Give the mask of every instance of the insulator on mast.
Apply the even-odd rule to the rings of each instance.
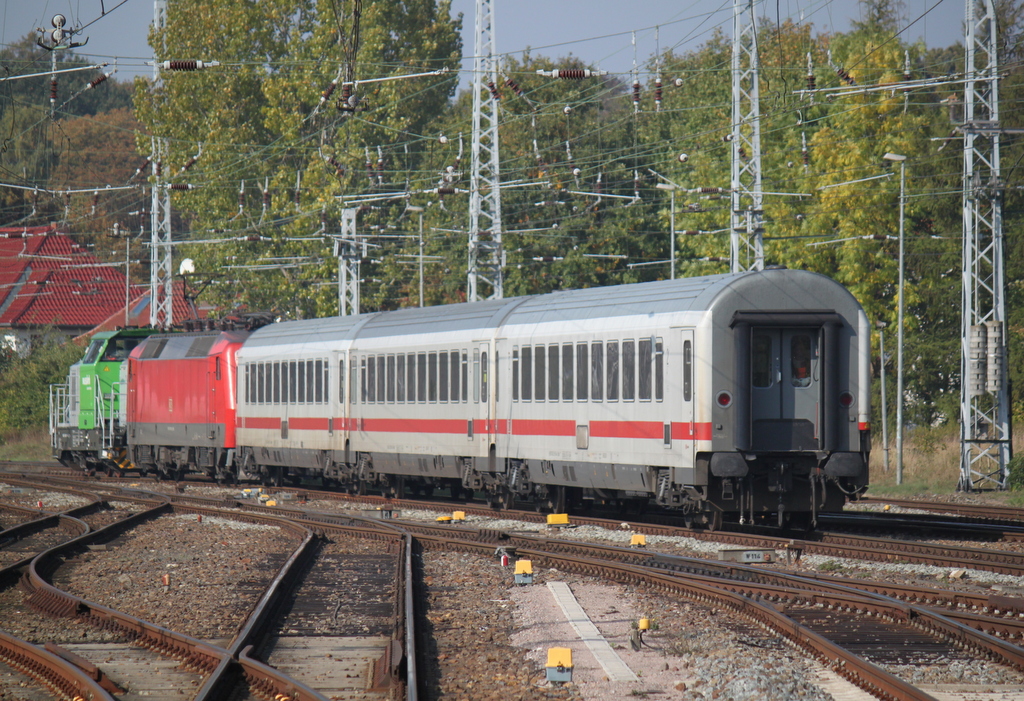
[[[807,59],[807,65],[806,84],[807,90],[816,90],[816,78],[813,69],[813,61],[811,53],[809,51],[806,55]]]
[[[556,69],[548,71],[538,69],[536,73],[542,76],[556,79],[571,80],[580,80],[585,78],[605,76],[609,72],[601,70],[581,69]]]
[[[136,170],[133,175],[129,178],[129,182],[139,176],[149,166],[152,161],[151,157],[147,157],[144,161]]]
[[[501,95],[493,81],[488,81],[487,87],[493,99],[500,101]]]
[[[803,166],[806,171],[809,166],[809,153],[807,145],[806,134],[804,131],[801,135],[802,143],[802,147],[801,154]]]
[[[91,89],[96,87],[107,80],[108,78],[112,76],[116,69],[99,76],[88,83],[87,83],[84,89],[86,90]]]
[[[50,98],[51,102],[55,102],[57,100],[58,92],[58,82],[57,78],[52,78],[50,85]]]
[[[163,173],[163,169],[162,160],[157,160],[156,165],[155,173],[157,177],[161,177]]]
[[[200,145],[198,152],[193,156],[188,159],[182,166],[179,171],[179,173],[185,172],[191,168],[198,161],[202,154],[202,145]]]
[[[326,89],[322,91],[320,102],[321,105],[328,100],[329,100],[337,88],[338,80],[336,77],[327,87]]]
[[[167,186],[169,190],[178,191],[189,191],[197,188],[191,184],[179,183],[174,183]]]
[[[296,183],[294,193],[294,204],[296,211],[300,211],[300,202],[301,180],[301,171],[297,171],[296,179]]]
[[[655,91],[654,91],[656,111],[660,111],[661,108],[663,91],[662,84],[660,76],[658,76],[655,81]]]
[[[99,198],[99,191],[94,191],[91,203],[90,213],[91,217],[95,215],[98,204]]]
[[[828,55],[828,60],[830,65],[840,80],[848,85],[856,85],[855,81],[853,78],[843,67],[836,64],[832,61],[831,53],[829,50]]]
[[[168,60],[158,64],[163,70],[184,72],[200,70],[220,65],[219,61],[209,61],[205,62],[201,60]]]
[[[640,94],[641,86],[639,80],[635,78],[632,87],[632,99],[635,113],[640,111]]]
[[[334,174],[340,178],[345,176],[345,167],[336,161],[333,156],[325,156],[323,161],[334,168]],[[298,186],[295,189],[295,196],[297,202],[299,194]]]

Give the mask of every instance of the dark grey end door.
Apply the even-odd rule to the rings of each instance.
[[[821,400],[820,353],[819,328],[763,328],[754,327],[751,332],[751,426],[752,450],[765,451],[817,450],[819,446],[819,416]]]

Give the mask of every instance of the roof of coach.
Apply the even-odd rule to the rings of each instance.
[[[805,271],[780,269],[757,272],[750,271],[661,281],[553,292],[539,295],[421,308],[407,308],[386,312],[285,322],[269,325],[254,332],[245,344],[247,348],[285,344],[321,344],[348,340],[434,333],[469,332],[509,325],[567,322],[597,318],[702,312],[712,309],[718,299],[748,297],[750,309],[778,308],[762,304],[758,289],[764,286],[774,291],[769,296],[773,301],[779,298],[777,291],[795,286],[815,288],[821,304],[826,307],[835,294],[827,291],[827,286],[842,289],[846,298],[852,299],[851,295],[829,278]]]

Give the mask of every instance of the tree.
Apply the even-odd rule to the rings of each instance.
[[[219,242],[182,250],[204,271],[227,269],[234,284],[215,287],[210,297],[228,307],[273,308],[287,298],[291,315],[337,314],[334,288],[318,283],[337,276],[329,235],[338,233],[339,196],[385,189],[398,168],[412,171],[428,155],[422,130],[445,106],[455,84],[454,74],[364,83],[356,86],[357,108],[337,109],[344,87],[326,99],[320,97],[334,79],[351,71],[356,80],[370,81],[454,67],[461,52],[458,21],[450,19],[448,3],[414,0],[398,5],[382,2],[297,3],[283,0],[259,3],[180,0],[169,4],[166,31],[151,38],[163,55],[221,61],[219,69],[195,73],[164,73],[159,86],[138,80],[136,111],[155,139],[166,139],[169,150],[165,165],[173,173],[202,147],[202,157],[187,174],[174,175],[171,181],[197,187],[175,198],[175,206],[187,214],[190,230],[175,236]],[[395,207],[384,202],[372,217],[387,219]],[[360,6],[358,48],[356,42],[354,9]],[[356,49],[353,62],[346,62],[346,46]],[[139,149],[152,148],[144,138]]]

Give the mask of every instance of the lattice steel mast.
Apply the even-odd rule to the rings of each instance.
[[[962,311],[961,412],[961,474],[958,488],[965,491],[980,488],[1006,488],[1010,455],[1009,397],[1006,372],[1005,318],[1002,203],[1005,186],[1000,175],[1000,129],[998,109],[998,69],[996,17],[993,0],[967,0],[965,4],[966,77],[963,132],[964,140]]]
[[[360,313],[360,286],[361,260],[366,251],[361,249],[356,230],[356,208],[342,208],[341,213],[341,236],[335,240],[335,254],[338,258],[339,272],[338,291],[340,316],[356,315]]]
[[[469,252],[467,288],[467,301],[503,298],[502,270],[505,260],[502,242],[498,125],[499,109],[498,70],[494,38],[492,0],[476,0],[473,76],[473,113],[469,215]],[[483,288],[489,286],[489,295]]]
[[[758,70],[759,66],[754,8],[754,0],[733,0],[732,102],[731,215],[730,258],[732,271],[761,270],[764,266],[763,243],[763,208]]]
[[[151,170],[153,177],[151,188],[150,296],[150,325],[157,328],[169,328],[173,322],[173,279],[171,235],[170,194],[163,181],[163,161],[168,156],[166,140],[155,136],[151,140],[152,153]],[[166,26],[167,0],[154,0],[154,27],[160,38]],[[157,88],[160,82],[160,57],[154,51],[153,72],[153,88]],[[166,42],[162,49],[166,53]]]

